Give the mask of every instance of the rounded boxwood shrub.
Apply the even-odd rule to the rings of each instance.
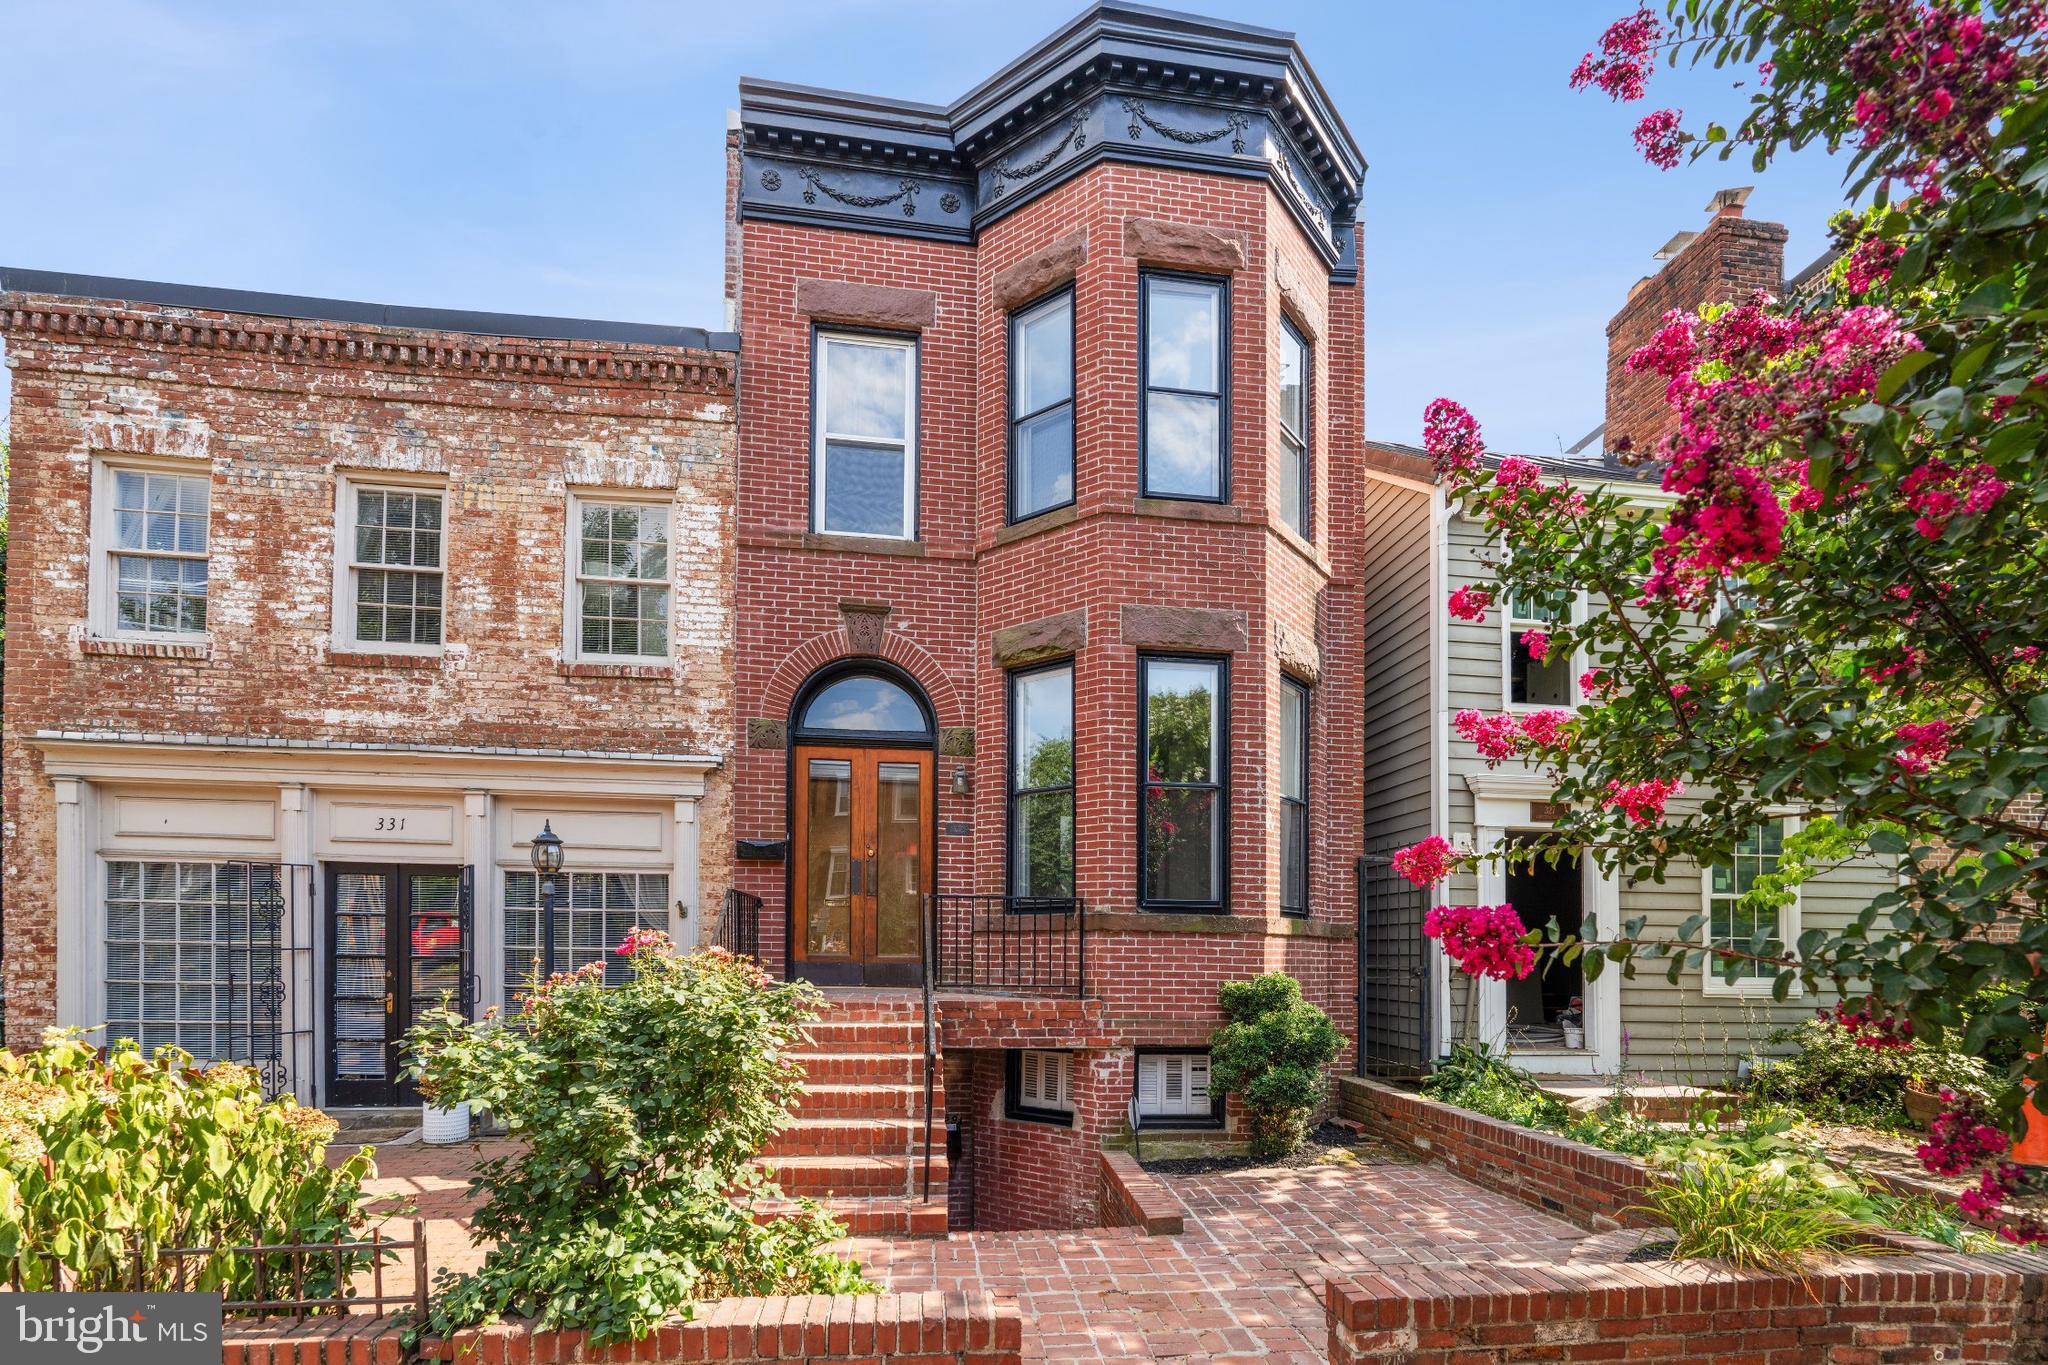
[[[1226,1023],[1212,1035],[1212,1083],[1240,1096],[1247,1114],[1251,1153],[1266,1158],[1283,1157],[1297,1149],[1307,1137],[1308,1125],[1328,1097],[1328,1067],[1342,1049],[1344,1039],[1324,1011],[1304,999],[1298,981],[1283,972],[1272,972],[1250,980],[1224,983],[1218,992]]]
[[[287,1099],[265,1100],[257,1073],[235,1063],[200,1067],[183,1049],[162,1046],[146,1057],[133,1040],[118,1040],[104,1055],[73,1030],[51,1030],[38,1050],[19,1055],[0,1050],[0,1283],[18,1275],[24,1289],[128,1290],[139,1284],[148,1291],[173,1288],[176,1266],[157,1257],[160,1249],[354,1240],[367,1230],[363,1181],[375,1173],[368,1148],[330,1168],[325,1153],[337,1124],[325,1114]],[[228,1298],[252,1298],[258,1269],[250,1256],[223,1254],[186,1264],[184,1288],[226,1290]],[[318,1298],[335,1292],[335,1256],[306,1256],[304,1294]],[[291,1284],[289,1258],[274,1255],[263,1268],[268,1285]],[[368,1264],[366,1254],[341,1256],[343,1277]]]
[[[445,1107],[468,1101],[503,1122],[517,1146],[478,1163],[472,1187],[485,1197],[472,1223],[475,1239],[494,1243],[476,1272],[441,1276],[427,1327],[439,1336],[506,1316],[536,1319],[539,1328],[585,1328],[593,1346],[639,1339],[672,1314],[688,1314],[694,1301],[725,1296],[850,1292],[867,1289],[856,1264],[828,1250],[846,1231],[810,1200],[773,1219],[756,1218],[760,1202],[782,1192],[752,1159],[788,1121],[803,1084],[803,1069],[792,1055],[817,1011],[818,993],[804,983],[776,984],[752,962],[717,949],[676,956],[662,934],[636,933],[619,950],[630,966],[625,981],[607,988],[602,961],[536,984],[513,1019],[468,1022],[446,1009],[430,1013],[406,1040],[424,1096]]]

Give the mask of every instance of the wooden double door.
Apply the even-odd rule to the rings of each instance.
[[[933,890],[933,754],[927,749],[801,745],[793,751],[792,966],[796,975],[827,985],[913,985],[921,982],[924,899]]]

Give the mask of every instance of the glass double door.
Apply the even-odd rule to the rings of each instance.
[[[432,866],[328,864],[326,868],[329,1008],[328,1029],[328,1103],[336,1106],[406,1104],[419,1099],[415,1087],[401,1079],[403,1036],[426,1011],[438,1007],[445,997],[465,1013],[468,1005],[469,893],[465,868]]]
[[[794,801],[792,956],[796,975],[824,984],[909,985],[921,981],[923,902],[932,889],[933,755],[911,749],[798,746],[794,756]]]

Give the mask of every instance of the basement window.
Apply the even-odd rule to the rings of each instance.
[[[1073,1122],[1072,1054],[1067,1051],[1014,1049],[1006,1053],[1006,1116],[1012,1118],[1069,1125]]]
[[[1210,1086],[1210,1054],[1200,1051],[1140,1051],[1136,1065],[1136,1092],[1138,1121],[1141,1127],[1217,1127],[1224,1121],[1222,1095]]]

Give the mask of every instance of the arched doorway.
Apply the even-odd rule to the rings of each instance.
[[[910,677],[875,660],[835,666],[813,677],[799,693],[792,709],[790,916],[790,974],[827,985],[915,985],[921,981],[923,902],[933,888],[935,723],[930,707]]]

